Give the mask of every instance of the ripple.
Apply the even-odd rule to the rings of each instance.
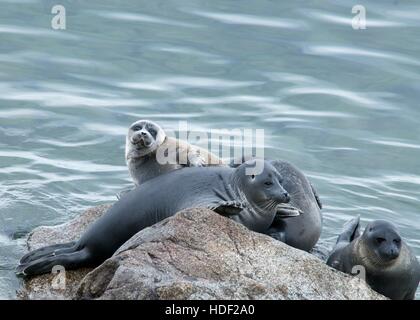
[[[39,156],[32,152],[21,151],[13,150],[0,150],[0,157],[15,158],[27,160],[32,162],[32,165],[37,164],[47,165],[61,170],[62,169],[91,173],[92,172],[105,172],[126,171],[125,166],[118,166],[94,163],[89,161],[83,161],[59,159],[52,159],[45,157]]]
[[[98,133],[103,133],[109,135],[118,136],[125,135],[128,129],[128,127],[118,126],[110,124],[96,123],[91,122],[89,123],[84,124],[84,128],[94,131]]]
[[[392,110],[397,108],[383,101],[380,101],[369,96],[365,93],[349,91],[349,90],[330,88],[332,87],[301,87],[292,87],[281,90],[281,93],[288,96],[293,95],[313,95],[311,94],[332,96],[348,100],[352,105],[357,105],[365,107],[370,109],[383,110]]]
[[[35,102],[50,107],[78,107],[82,106],[87,107],[137,107],[151,104],[147,101],[139,99],[117,98],[90,97],[85,95],[54,91],[30,90],[21,85],[0,83],[0,90],[2,93],[0,96],[0,100],[24,101]]]
[[[276,17],[262,16],[258,16],[246,14],[225,13],[217,12],[193,11],[189,11],[189,13],[215,20],[226,24],[243,25],[247,25],[261,27],[279,28],[286,29],[301,29],[305,24],[300,21],[285,19],[280,19]]]
[[[420,149],[420,145],[416,144],[403,142],[399,141],[385,140],[366,140],[372,143],[389,146],[392,147],[404,148],[415,149]]]
[[[55,30],[50,29],[46,29],[31,27],[30,28],[11,25],[0,25],[0,34],[2,33],[7,34],[11,34],[23,36],[32,36],[41,37],[56,38],[66,40],[81,40],[81,37],[76,35],[72,34],[68,31],[63,32]]]
[[[249,104],[262,103],[268,103],[273,102],[273,98],[269,97],[258,96],[246,95],[237,95],[235,96],[209,97],[195,97],[181,98],[177,100],[177,103],[184,104],[182,103],[189,104],[201,105],[220,104],[230,104],[245,103]]]
[[[302,11],[305,16],[321,21],[335,24],[340,25],[352,26],[353,17],[349,15],[350,16],[342,16],[334,14],[326,13],[321,11],[311,10],[312,11],[306,10],[307,11]],[[370,17],[366,19],[366,28],[377,28],[400,27],[404,27],[408,26],[406,23],[394,21],[373,19]]]
[[[191,56],[189,57],[205,58],[205,60],[201,60],[206,63],[217,64],[227,64],[228,60],[225,59],[218,55],[212,54],[198,50],[186,47],[166,46],[161,45],[159,46],[151,46],[150,49],[156,51],[164,52],[182,55]]]
[[[117,82],[114,86],[130,89],[164,91],[174,91],[183,88],[206,88],[222,90],[252,86],[261,84],[261,82],[255,81],[236,81],[223,79],[200,77],[180,76],[172,77],[153,80],[152,79],[132,82]]]
[[[316,45],[305,47],[304,52],[307,54],[319,55],[330,56],[356,56],[376,58],[382,59],[405,64],[417,66],[420,66],[420,60],[407,56],[399,54],[382,51],[376,51],[367,49],[342,46]]]
[[[19,51],[15,52],[11,52],[7,54],[0,54],[0,62],[14,63],[25,64],[36,62],[34,63],[40,63],[38,62],[53,64],[64,65],[72,67],[76,66],[81,67],[93,68],[112,69],[112,67],[108,64],[97,61],[71,57],[61,56],[56,56],[40,52],[32,51]]]
[[[32,109],[7,109],[5,110],[0,110],[0,118],[9,119],[15,118],[17,117],[22,119],[23,118],[32,118],[30,119],[38,118],[36,119],[43,118],[50,118],[54,114],[53,113],[45,111],[38,110]]]
[[[67,147],[65,148],[72,147],[70,148],[78,147],[95,145],[106,142],[108,138],[102,137],[104,138],[100,138],[87,141],[71,142],[67,142],[59,140],[53,139],[37,139],[36,142],[58,147]]]
[[[182,22],[160,18],[153,16],[142,14],[138,14],[126,12],[120,12],[98,11],[88,11],[86,12],[100,17],[118,21],[137,22],[151,23],[156,24],[160,24],[172,26],[192,28],[197,28],[201,27],[200,25],[189,23]]]

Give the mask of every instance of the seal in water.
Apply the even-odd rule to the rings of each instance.
[[[142,184],[115,203],[104,215],[91,225],[78,241],[69,243],[49,246],[30,252],[21,259],[20,264],[17,268],[16,274],[25,276],[41,274],[50,272],[55,265],[61,265],[68,269],[93,266],[97,266],[112,255],[118,248],[139,231],[175,214],[184,209],[197,207],[210,208],[218,213],[229,217],[254,231],[263,232],[271,225],[276,215],[286,212],[285,217],[296,215],[296,210],[288,207],[289,195],[279,182],[282,178],[276,169],[269,163],[262,160],[251,160],[234,169],[227,167],[182,168],[157,177]],[[246,169],[258,167],[263,169],[259,175],[249,175]],[[287,208],[283,211],[276,212],[280,204]]]
[[[306,251],[310,251],[319,240],[322,229],[322,213],[321,215],[322,204],[318,195],[315,189],[306,177],[303,172],[293,165],[288,162],[281,160],[273,160],[265,159],[278,170],[282,179],[281,184],[290,196],[290,205],[294,208],[299,210],[302,214],[292,218],[282,219],[281,214],[277,215],[271,226],[265,233],[276,239],[281,241],[293,247]],[[247,159],[242,159],[237,162],[231,163],[231,166],[236,167],[235,163],[241,163]],[[283,209],[279,208],[279,211],[284,210],[288,208]]]
[[[369,223],[361,236],[359,231],[360,227],[360,216],[347,222],[344,226],[343,231],[338,238],[336,245],[328,259],[327,264],[336,269],[349,274],[354,274],[357,272],[364,274],[366,282],[376,291],[392,299],[401,300],[405,300],[414,299],[416,290],[419,284],[420,278],[420,265],[416,257],[408,246],[401,238],[398,231],[394,225],[389,222],[381,220],[377,220]]]
[[[150,179],[167,172],[184,167],[199,167],[211,165],[220,165],[224,163],[215,155],[202,148],[193,145],[181,140],[166,136],[165,132],[159,125],[152,121],[148,120],[140,120],[135,122],[130,127],[126,139],[126,144],[125,155],[128,168],[135,185],[139,185]],[[166,163],[159,162],[157,158],[159,154],[158,151],[161,151],[162,158]]]

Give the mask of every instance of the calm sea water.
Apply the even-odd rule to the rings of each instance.
[[[289,160],[305,171],[316,186],[325,206],[323,240],[332,244],[343,223],[358,214],[364,225],[375,218],[394,221],[409,244],[420,257],[419,195],[420,191],[420,107],[420,3],[413,1],[356,1],[367,9],[367,30],[353,30],[351,25],[353,1],[220,1],[173,0],[137,1],[58,1],[67,8],[66,30],[53,30],[51,8],[56,1],[38,0],[0,0],[0,298],[14,298],[19,282],[12,271],[24,251],[24,234],[37,226],[58,224],[67,221],[89,207],[115,200],[115,194],[131,183],[124,162],[124,137],[128,124],[140,118],[154,119],[168,129],[176,129],[180,120],[187,120],[192,128],[205,131],[215,128],[265,128],[266,156]]]

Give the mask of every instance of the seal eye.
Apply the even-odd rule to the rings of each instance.
[[[379,237],[377,239],[376,237],[376,242],[379,244],[381,244],[386,241],[386,239]]]
[[[255,180],[253,179],[255,179],[255,175],[251,175],[251,179]]]
[[[155,137],[157,133],[155,129],[151,128],[148,130],[150,134],[154,137]]]
[[[131,130],[135,131],[139,131],[143,128],[142,127],[141,125],[137,125],[131,128],[133,129]]]
[[[400,244],[401,240],[399,239],[394,239],[393,242],[398,245]]]

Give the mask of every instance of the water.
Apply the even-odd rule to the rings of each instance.
[[[15,1],[0,0],[0,243],[0,298],[14,298],[19,284],[12,271],[24,249],[23,234],[40,225],[54,225],[68,220],[88,207],[113,201],[117,192],[130,184],[123,157],[124,137],[128,124],[140,118],[154,119],[168,129],[177,129],[179,119],[187,120],[193,128],[205,131],[215,128],[265,128],[266,156],[290,160],[307,173],[317,188],[325,206],[323,239],[332,244],[344,221],[361,214],[363,225],[372,220],[381,218],[394,221],[411,247],[420,256],[419,188],[420,120],[420,78],[419,3],[412,1],[357,1],[367,7],[367,30],[352,30],[351,23],[353,1],[220,1],[173,0],[137,1],[59,1],[67,10],[67,30],[52,30],[50,10],[56,1],[27,0]]]

